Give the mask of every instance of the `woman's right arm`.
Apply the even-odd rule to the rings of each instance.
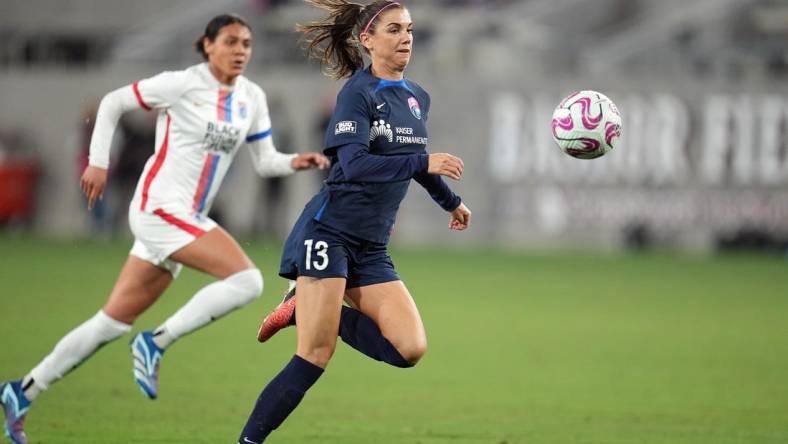
[[[90,150],[89,165],[105,169],[109,167],[110,148],[114,133],[119,119],[123,113],[134,109],[140,106],[135,96],[132,84],[113,91],[104,96],[101,102],[98,110],[90,144]]]
[[[87,198],[89,211],[93,208],[95,201],[102,196],[106,185],[112,139],[119,119],[124,112],[134,109],[140,106],[133,90],[133,84],[118,89],[105,95],[100,104],[97,114],[90,145],[89,164],[86,168],[80,180],[80,186]]]

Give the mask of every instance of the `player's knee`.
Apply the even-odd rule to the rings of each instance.
[[[416,340],[415,340],[399,345],[397,349],[402,357],[409,365],[411,367],[415,366],[427,352],[427,344],[426,339],[421,338]]]
[[[239,290],[239,294],[242,300],[240,301],[242,305],[248,304],[261,295],[264,288],[264,280],[261,271],[257,268],[250,268],[237,273],[227,278],[226,282],[230,283],[234,287]]]

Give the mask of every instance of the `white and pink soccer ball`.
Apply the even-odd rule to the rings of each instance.
[[[617,140],[621,135],[621,116],[615,104],[606,96],[596,91],[586,90],[573,93],[560,102],[553,114],[552,123],[552,135],[557,145],[567,154],[576,158],[585,159],[592,159],[602,156],[613,148]]]

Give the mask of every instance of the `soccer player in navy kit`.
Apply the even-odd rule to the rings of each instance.
[[[239,443],[260,443],[285,420],[322,373],[334,351],[337,337],[368,356],[399,367],[412,367],[426,352],[426,336],[420,315],[410,294],[396,272],[387,251],[387,245],[398,207],[405,196],[411,179],[415,179],[443,209],[451,213],[449,228],[462,231],[469,226],[471,213],[439,176],[446,176],[459,181],[463,172],[463,161],[449,154],[426,154],[428,138],[426,127],[430,108],[430,97],[419,85],[403,76],[412,51],[412,21],[408,10],[395,1],[379,0],[365,6],[338,0],[309,0],[308,2],[329,12],[329,17],[300,28],[310,40],[310,52],[319,56],[335,79],[350,77],[338,97],[337,106],[326,133],[324,152],[332,159],[332,169],[321,191],[308,203],[286,242],[280,267],[280,276],[297,280],[298,309],[296,315],[298,334],[296,355],[262,392],[239,439]],[[356,42],[360,43],[373,61],[365,70],[362,54]],[[342,306],[345,295],[354,308]]]

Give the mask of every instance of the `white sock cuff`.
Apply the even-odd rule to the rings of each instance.
[[[115,319],[106,314],[103,310],[99,310],[95,316],[94,315],[94,320],[102,326],[110,330],[116,331],[117,333],[122,334],[128,333],[132,329],[132,325],[126,324]]]
[[[47,386],[40,383],[33,377],[32,373],[28,373],[22,380],[22,384],[24,388],[27,384],[32,378],[33,386],[38,389],[39,393],[41,391],[47,390],[48,388]],[[31,401],[33,400],[28,397]]]
[[[263,292],[264,286],[264,279],[261,271],[257,268],[250,268],[234,274],[224,279],[224,282],[242,291],[248,291],[255,294],[256,297]]]
[[[262,274],[258,268],[250,268],[234,274],[222,280],[213,283],[199,290],[190,301],[164,322],[164,330],[170,337],[160,341],[165,347],[169,345],[175,340],[202,327],[234,310],[244,306],[250,303],[261,295],[264,284]]]

